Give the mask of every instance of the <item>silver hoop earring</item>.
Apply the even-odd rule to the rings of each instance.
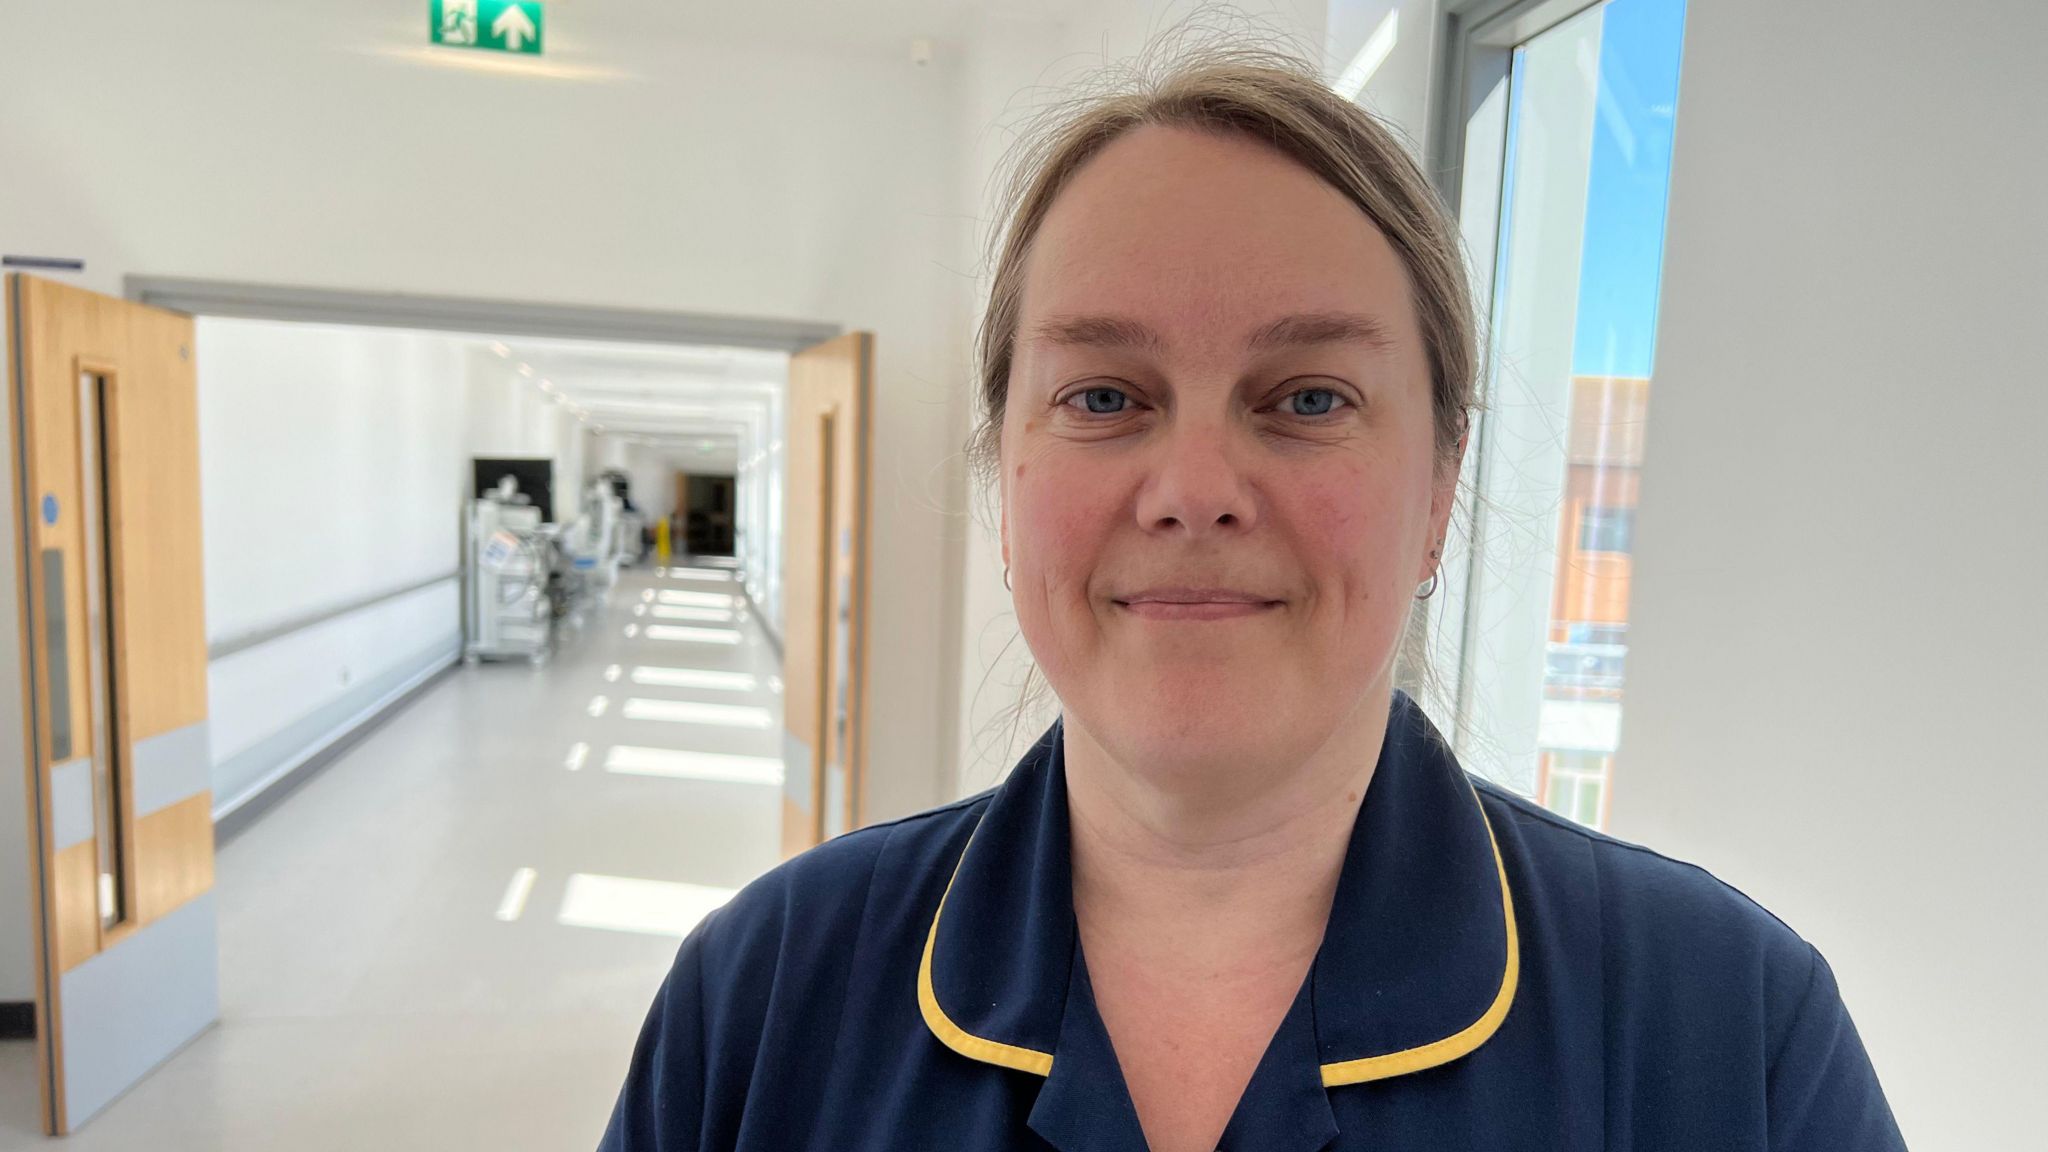
[[[1006,564],[1003,571],[1003,583],[1006,591],[1012,591],[1010,569]]]
[[[1419,601],[1431,598],[1439,586],[1440,566],[1433,568],[1431,576],[1424,590],[1418,592],[1414,597]],[[1441,559],[1441,539],[1438,548],[1431,549],[1431,557],[1434,562]]]

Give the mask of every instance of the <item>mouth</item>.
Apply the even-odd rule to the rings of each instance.
[[[1260,594],[1233,589],[1211,588],[1157,588],[1114,597],[1111,602],[1122,610],[1144,619],[1188,621],[1226,620],[1266,614],[1283,607],[1284,601]]]

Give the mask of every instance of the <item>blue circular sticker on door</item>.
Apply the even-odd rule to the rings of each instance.
[[[46,525],[54,525],[58,518],[58,503],[54,494],[46,493],[42,499],[41,506],[42,516]]]

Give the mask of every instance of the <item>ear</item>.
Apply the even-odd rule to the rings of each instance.
[[[999,536],[1001,560],[1006,570],[1010,562],[1007,513],[1008,497],[1008,477],[999,470],[997,488],[999,519]]]
[[[1449,520],[1455,508],[1457,488],[1468,443],[1469,431],[1460,435],[1457,445],[1456,457],[1449,465],[1439,469],[1432,491],[1429,525],[1430,534],[1424,548],[1424,566],[1417,583],[1425,582],[1437,567],[1442,555],[1438,542],[1447,539]],[[1429,555],[1430,549],[1438,549],[1438,555],[1434,558]]]

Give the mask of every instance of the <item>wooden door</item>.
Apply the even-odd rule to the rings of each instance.
[[[194,330],[191,318],[24,275],[8,277],[9,368],[25,719],[24,744],[37,961],[37,1037],[45,1128],[53,1135],[71,1132],[218,1018],[218,995],[200,511]]]
[[[851,332],[793,355],[789,381],[784,567],[785,791],[783,805],[783,849],[787,857],[862,824],[865,818],[867,628],[870,514],[870,457],[873,336]]]

